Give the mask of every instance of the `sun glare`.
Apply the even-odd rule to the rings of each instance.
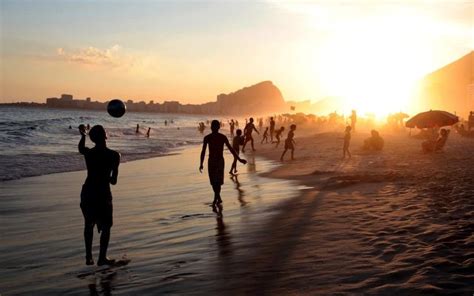
[[[342,99],[344,112],[356,109],[359,114],[372,113],[378,118],[384,117],[390,113],[401,112],[409,112],[413,109],[412,100],[417,82],[426,74],[426,62],[429,58],[429,44],[425,44],[416,39],[415,35],[409,33],[410,19],[389,18],[385,19],[373,20],[369,23],[360,24],[348,32],[337,34],[325,44],[317,66],[322,68],[324,74],[322,80],[327,92]]]

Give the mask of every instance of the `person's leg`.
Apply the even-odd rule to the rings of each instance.
[[[253,151],[256,151],[254,147],[254,141],[253,136],[250,140],[251,142],[251,146]]]
[[[291,149],[291,160],[294,160],[294,149]]]
[[[283,161],[283,158],[287,150],[288,149],[284,149],[284,150],[281,156],[280,160]]]
[[[245,152],[245,147],[248,141],[248,137],[245,137],[244,143],[242,147],[242,152]]]
[[[94,223],[89,222],[85,219],[84,230],[84,238],[86,254],[86,265],[93,265],[94,263],[92,253],[93,233]]]
[[[237,171],[236,168],[237,163],[237,159],[235,157],[231,166],[230,172],[228,173],[232,174]]]
[[[221,203],[222,201],[220,196],[221,186],[222,185],[214,184],[211,186],[213,187],[214,195],[214,199],[213,204]]]
[[[107,253],[110,237],[110,227],[102,227],[101,231],[100,244],[100,251],[99,256],[98,263],[97,263],[99,266],[108,264],[112,264],[116,261],[115,260],[107,258]]]

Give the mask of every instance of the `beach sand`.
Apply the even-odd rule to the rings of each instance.
[[[132,261],[128,266],[102,271],[84,265],[82,238],[82,218],[79,206],[79,191],[86,172],[63,173],[0,183],[0,228],[2,235],[0,258],[0,293],[4,294],[121,295],[165,294],[192,295],[338,295],[345,294],[402,295],[471,295],[474,291],[474,184],[473,142],[452,134],[443,153],[425,155],[420,152],[420,141],[401,135],[385,135],[385,150],[379,153],[366,153],[359,149],[367,133],[355,133],[351,145],[352,159],[342,160],[340,134],[326,133],[301,137],[296,130],[296,161],[286,161],[277,166],[282,147],[276,150],[269,145],[256,145],[258,152],[244,154],[250,163],[245,168],[240,166],[239,185],[226,177],[223,189],[224,213],[222,218],[214,214],[207,205],[213,197],[206,173],[197,173],[199,147],[188,148],[176,155],[126,163],[121,166],[119,183],[114,189],[114,218],[110,254],[116,257],[126,254]],[[230,159],[226,159],[226,169],[230,168]]]
[[[293,179],[308,187],[301,195],[282,204],[279,213],[268,222],[265,233],[256,240],[252,255],[244,261],[244,266],[235,266],[236,276],[244,281],[234,285],[236,294],[250,294],[255,291],[271,295],[327,295],[350,294],[394,295],[431,295],[436,294],[471,295],[474,291],[474,161],[473,156],[474,144],[472,140],[453,135],[449,140],[443,153],[425,155],[421,153],[420,141],[403,134],[385,136],[385,149],[378,153],[367,153],[360,148],[368,133],[355,133],[351,142],[352,158],[343,160],[341,134],[323,133],[297,138],[295,161],[284,161],[284,165],[264,175],[278,178]],[[258,155],[278,161],[282,148],[276,150],[268,145],[259,146]],[[253,276],[245,276],[245,270],[252,270]]]

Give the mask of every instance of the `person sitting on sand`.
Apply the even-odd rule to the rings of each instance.
[[[371,133],[371,137],[370,137],[364,141],[363,149],[368,150],[377,151],[381,151],[383,148],[384,144],[384,140],[380,135],[378,131],[374,130],[372,130]]]
[[[344,135],[343,152],[343,159],[345,159],[346,155],[347,154],[349,158],[351,158],[351,154],[349,150],[350,143],[351,139],[351,130],[352,130],[351,126],[346,126]]]
[[[294,160],[294,146],[296,143],[294,140],[294,131],[296,130],[296,126],[297,125],[293,124],[290,126],[290,130],[288,133],[287,138],[285,141],[285,145],[284,150],[281,156],[280,160],[283,161],[283,158],[287,150],[291,150],[291,160]]]
[[[199,171],[202,173],[207,146],[209,145],[208,174],[214,193],[213,207],[217,204],[223,202],[220,195],[221,187],[224,181],[224,170],[225,164],[223,154],[224,145],[226,145],[228,149],[239,162],[246,164],[246,160],[240,158],[239,156],[230,144],[226,136],[220,133],[219,134],[220,125],[219,121],[213,120],[211,123],[211,129],[212,133],[204,137],[202,150],[200,157],[200,164]]]
[[[240,146],[243,144],[244,140],[243,136],[242,135],[242,130],[238,129],[236,131],[236,135],[233,139],[232,144],[232,146],[237,155],[241,154],[240,153]],[[234,158],[229,174],[233,175],[237,173],[237,168],[236,170],[237,164],[237,158],[234,157]]]
[[[79,129],[81,136],[78,147],[80,153],[84,155],[87,168],[87,177],[81,191],[81,201],[80,205],[84,218],[84,237],[86,253],[86,265],[93,265],[94,261],[92,255],[93,229],[96,224],[100,235],[100,251],[97,265],[113,264],[115,261],[107,257],[107,251],[110,238],[110,230],[113,224],[112,211],[112,196],[110,188],[110,184],[114,185],[117,183],[118,169],[121,157],[119,153],[106,147],[106,131],[101,125],[97,125],[91,128],[89,134],[91,141],[95,143],[95,147],[89,148],[85,147],[86,133],[86,128],[80,124]]]
[[[268,135],[269,129],[267,126],[263,134],[263,136],[261,142],[261,144],[265,143],[263,142],[268,143]]]
[[[250,118],[244,129],[245,139],[242,149],[242,152],[245,152],[245,148],[246,144],[250,141],[251,143],[252,151],[256,151],[254,147],[254,140],[252,136],[252,132],[255,131],[258,135],[259,133],[254,124],[254,119],[252,118]]]
[[[446,129],[440,129],[440,134],[436,141],[430,140],[423,141],[421,147],[422,145],[422,151],[425,153],[437,152],[442,151],[447,141],[450,131]]]
[[[275,135],[276,141],[275,141],[271,143],[276,143],[276,148],[278,147],[280,142],[281,136],[285,128],[283,127],[284,126],[280,127],[280,129],[276,131]]]

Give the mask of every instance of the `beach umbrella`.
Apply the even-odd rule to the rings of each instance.
[[[432,110],[420,113],[409,119],[406,123],[406,127],[410,128],[414,128],[416,127],[421,129],[424,128],[430,128],[448,126],[452,125],[458,122],[459,118],[455,115],[445,111],[437,110]]]

